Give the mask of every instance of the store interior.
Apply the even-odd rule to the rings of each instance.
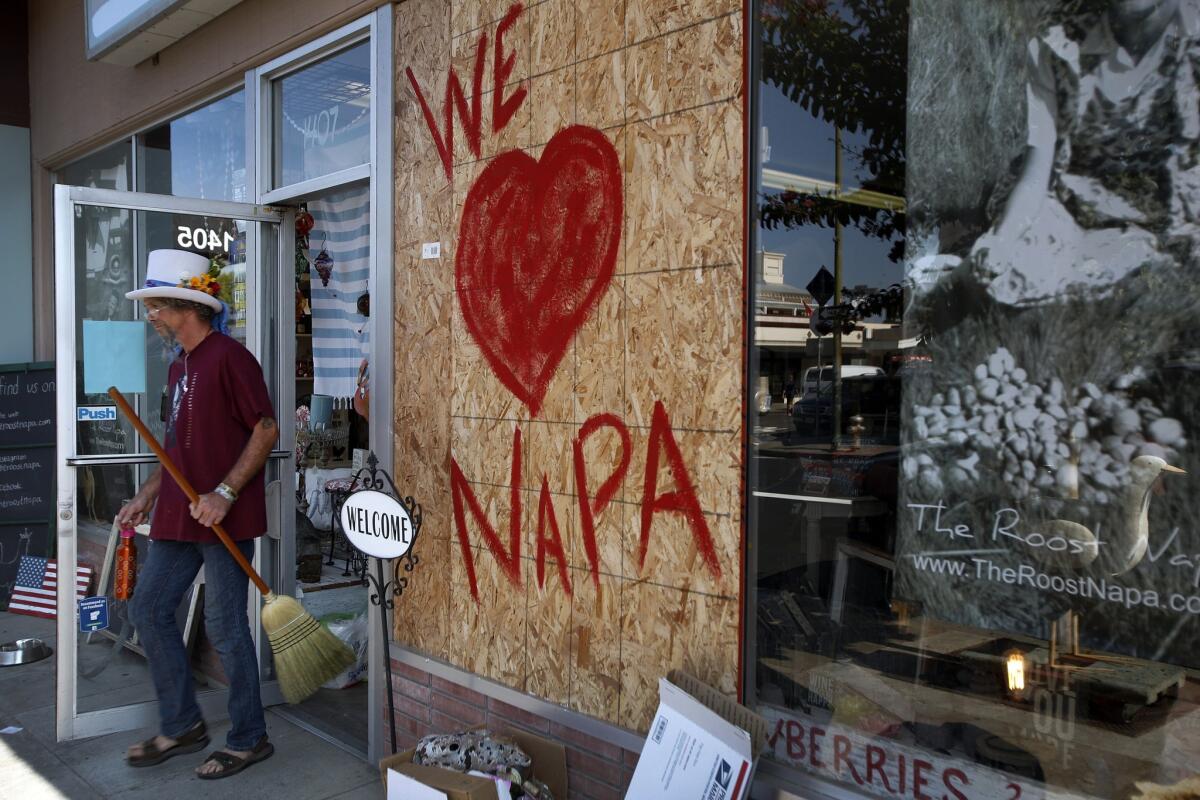
[[[351,547],[341,529],[338,513],[359,469],[363,468],[369,440],[368,406],[369,388],[367,324],[370,311],[367,284],[368,263],[369,203],[365,185],[310,199],[297,208],[294,289],[296,307],[295,418],[296,429],[295,524],[298,592],[306,609],[359,651],[359,665],[304,702],[289,708],[287,712],[353,750],[367,752],[367,710],[366,661],[368,592],[365,586],[366,559]]]

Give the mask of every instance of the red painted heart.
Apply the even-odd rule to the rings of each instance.
[[[460,222],[456,263],[456,289],[466,326],[498,378],[536,417],[550,382],[571,341],[607,289],[614,273],[623,217],[623,191],[620,164],[614,147],[598,129],[575,125],[558,132],[546,146],[539,162],[522,151],[508,151],[495,158],[481,173],[468,192]]]

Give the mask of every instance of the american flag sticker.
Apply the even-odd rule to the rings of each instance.
[[[57,565],[55,560],[26,555],[22,557],[19,565],[16,583],[13,589],[8,608],[10,612],[52,619],[56,619],[57,599]],[[76,573],[76,601],[86,596],[94,570],[88,565],[78,565]]]

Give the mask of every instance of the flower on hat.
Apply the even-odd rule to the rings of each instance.
[[[181,274],[181,279],[178,287],[201,292],[219,298],[221,285],[217,279],[224,264],[224,255],[218,254],[211,259],[208,270],[203,275],[193,276],[186,273]]]

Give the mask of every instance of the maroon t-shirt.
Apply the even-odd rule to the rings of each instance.
[[[249,350],[233,339],[214,330],[189,353],[180,354],[168,371],[170,407],[164,446],[168,454],[199,494],[209,493],[223,481],[244,451],[252,432],[262,418],[276,418],[260,366]],[[188,497],[164,469],[151,527],[151,539],[213,543],[219,540],[213,531],[191,518]],[[255,538],[267,532],[264,477],[262,469],[243,487],[221,525],[234,541]]]

